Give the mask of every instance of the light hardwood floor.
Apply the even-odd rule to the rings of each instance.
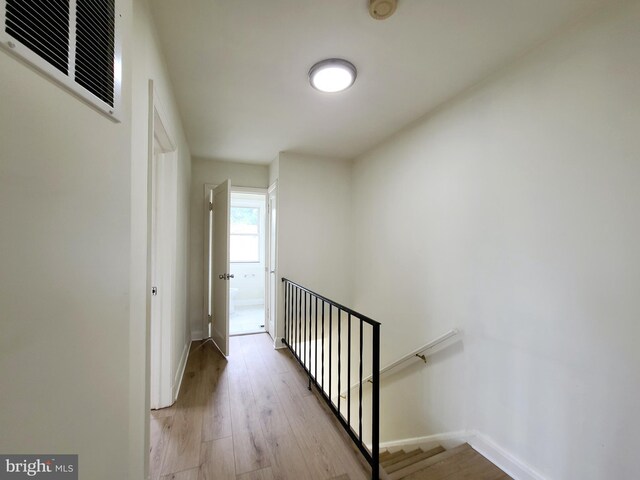
[[[150,472],[152,480],[311,480],[335,479],[367,480],[371,477],[347,439],[319,399],[307,389],[307,381],[302,370],[287,350],[274,350],[269,335],[265,334],[231,337],[230,346],[231,355],[227,360],[209,343],[192,345],[178,401],[171,408],[151,412]]]

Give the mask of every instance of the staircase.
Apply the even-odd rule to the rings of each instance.
[[[384,472],[381,477],[390,480],[512,480],[509,476],[484,457],[477,452],[467,443],[457,447],[447,450],[440,446],[425,451],[419,448],[406,452],[402,450],[395,452],[384,451],[380,455],[380,463]]]

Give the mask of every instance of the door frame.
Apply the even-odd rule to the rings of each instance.
[[[264,314],[265,316],[264,321],[265,326],[264,331],[270,334],[268,326],[267,308],[268,282],[268,262],[267,260],[269,251],[268,234],[269,233],[268,226],[268,188],[252,187],[236,187],[232,186],[231,191],[232,198],[234,193],[242,193],[257,194],[264,197],[264,208],[265,220],[264,224],[265,226],[263,234],[264,238],[264,250],[265,254],[264,271],[265,278],[264,279]]]
[[[268,316],[265,323],[269,325],[271,314],[274,318],[273,332],[269,332],[276,348],[284,348],[281,338],[278,335],[278,329],[279,325],[278,318],[279,295],[280,285],[278,281],[279,270],[278,263],[279,254],[278,249],[278,224],[279,214],[276,213],[276,220],[272,226],[271,219],[271,211],[269,206],[272,198],[274,199],[276,211],[279,212],[278,193],[278,179],[267,188],[267,213],[266,217],[267,229],[266,247],[267,251],[268,265],[266,265],[266,277],[265,300]],[[272,269],[275,273],[275,289],[273,297],[273,305],[271,305],[272,294],[269,276]],[[275,238],[274,253],[275,259],[271,259],[271,237]]]
[[[208,331],[209,319],[209,291],[211,287],[210,282],[214,280],[209,278],[209,250],[210,246],[209,215],[209,204],[211,192],[220,185],[218,184],[205,183],[203,191],[203,274],[203,306],[202,329],[202,339],[209,338],[210,334]],[[244,187],[231,185],[231,194],[236,193],[253,193],[265,195],[265,223],[266,227],[265,238],[265,255],[268,255],[269,244],[268,209],[269,189],[258,187]],[[267,301],[268,266],[266,261],[265,264],[265,331],[269,332],[267,326],[268,320],[266,315]]]
[[[209,331],[209,297],[212,286],[210,283],[211,279],[209,278],[210,272],[210,236],[210,226],[209,221],[210,215],[209,204],[212,193],[219,184],[204,183],[203,210],[203,287],[203,312],[201,329],[202,333],[201,338],[204,339],[210,338],[211,334]]]
[[[146,296],[147,316],[146,320],[149,342],[149,349],[147,357],[149,376],[149,392],[150,406],[153,410],[171,405],[174,401],[172,366],[174,353],[172,344],[173,320],[172,312],[164,312],[159,321],[152,316],[152,303],[153,272],[159,265],[154,265],[153,253],[157,250],[155,242],[157,238],[154,210],[157,206],[157,181],[158,165],[161,160],[159,156],[166,156],[161,162],[168,164],[177,164],[176,145],[168,129],[169,124],[166,115],[154,86],[153,80],[149,80],[149,129],[148,152],[147,193],[147,288]],[[168,295],[173,295],[173,286],[162,286]],[[175,271],[168,272],[162,271],[161,276],[175,276]],[[156,143],[161,151],[156,153]],[[177,174],[175,168],[173,172]]]

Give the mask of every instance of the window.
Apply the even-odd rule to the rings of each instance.
[[[260,209],[255,207],[231,207],[230,232],[230,262],[241,263],[256,263],[260,262]]]
[[[111,118],[118,119],[120,104],[120,41],[117,34],[119,15],[116,10],[116,0],[51,0],[43,1],[21,0],[0,0],[0,44],[13,54],[37,68],[101,111],[108,114]]]

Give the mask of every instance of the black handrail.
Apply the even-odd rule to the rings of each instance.
[[[285,335],[282,340],[308,375],[309,389],[313,383],[317,390],[372,468],[371,480],[379,480],[379,432],[380,394],[379,386],[380,370],[380,323],[286,278],[281,278],[284,285],[284,329]],[[371,327],[372,333],[371,381],[372,385],[371,400],[371,451],[363,440],[363,355],[365,323]],[[351,424],[352,323],[356,323],[359,328],[359,333],[355,347],[359,349],[358,362],[359,389],[358,396],[358,417],[357,432]],[[340,410],[342,356],[342,313],[346,314],[348,332],[347,345],[347,407],[346,418]],[[328,393],[325,389],[325,324],[327,320],[329,341],[328,356]],[[335,356],[337,363],[337,404],[332,401],[332,364]],[[332,348],[333,326],[333,308],[338,309],[337,324],[337,351]],[[319,302],[321,306],[321,340],[318,337]],[[318,379],[318,348],[321,348],[321,375]],[[328,304],[328,313],[324,310]],[[312,350],[314,361],[312,366]]]

